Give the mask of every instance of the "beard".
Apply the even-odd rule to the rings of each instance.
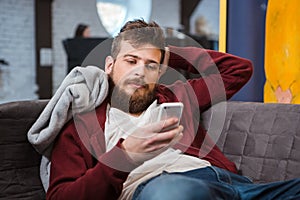
[[[147,109],[152,103],[156,98],[156,90],[157,86],[155,83],[147,84],[143,84],[143,87],[139,88],[134,91],[132,95],[127,94],[125,90],[114,84],[113,80],[109,76],[109,93],[111,106],[119,109],[125,112],[133,114],[137,114],[141,113]],[[141,83],[141,79],[132,79],[131,82],[134,82]],[[126,80],[125,83],[126,85]]]

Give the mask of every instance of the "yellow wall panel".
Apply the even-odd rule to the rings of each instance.
[[[300,0],[290,0],[286,1],[278,0],[269,0],[268,3],[266,21],[265,60],[265,64],[266,82],[264,88],[264,102],[293,103],[300,103],[300,13],[298,10],[300,6]]]

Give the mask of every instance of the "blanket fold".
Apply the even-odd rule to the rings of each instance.
[[[67,122],[71,119],[74,114],[90,111],[101,104],[105,99],[108,93],[108,78],[104,71],[95,66],[88,66],[86,67],[75,67],[65,78],[36,121],[29,130],[27,136],[29,141],[38,152],[43,155],[41,166],[41,179],[46,191],[48,187],[48,183],[50,166],[50,158],[52,149],[52,145],[56,137]]]

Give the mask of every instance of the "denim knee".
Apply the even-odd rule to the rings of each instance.
[[[142,200],[184,200],[204,199],[210,200],[213,195],[211,194],[209,189],[206,184],[206,183],[201,180],[199,180],[175,174],[164,174],[155,178],[145,185],[139,195],[137,199]]]

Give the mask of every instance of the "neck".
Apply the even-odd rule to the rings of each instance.
[[[135,117],[139,117],[142,113],[142,112],[138,113],[127,113],[130,115]]]

